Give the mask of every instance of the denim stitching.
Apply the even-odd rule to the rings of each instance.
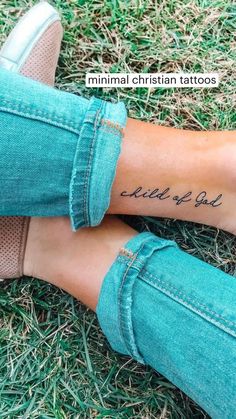
[[[144,248],[147,247],[148,253],[153,252],[152,253],[156,250],[160,250],[166,247],[173,246],[177,247],[175,243],[170,241],[163,243],[156,243],[156,241],[153,237],[149,237],[139,244],[138,248],[134,250],[127,249],[126,247],[121,248],[118,255],[117,254],[116,262],[124,266],[118,293],[118,304],[119,310],[118,315],[119,329],[125,346],[128,353],[132,352],[131,355],[135,358],[139,360],[140,362],[145,363],[144,359],[140,353],[138,347],[136,343],[135,338],[132,320],[132,313],[130,307],[131,331],[128,336],[128,338],[125,334],[125,326],[127,325],[127,321],[123,321],[121,308],[122,308],[122,300],[123,294],[122,292],[125,285],[130,268],[137,271],[137,273],[131,272],[131,276],[133,281],[132,285],[132,289],[137,280],[139,280],[139,274],[146,262],[148,257],[147,255],[141,256]],[[124,305],[125,309],[128,309]],[[133,295],[130,293],[131,297]]]
[[[112,134],[112,135],[120,138],[122,134],[118,131],[114,129],[110,129],[108,126],[102,125],[104,126],[100,126],[99,129],[99,130],[103,130],[102,131],[107,133]]]
[[[79,226],[94,225],[95,221],[93,218],[93,213],[92,209],[93,203],[90,198],[91,182],[91,174],[93,170],[93,162],[96,151],[96,145],[97,137],[101,129],[106,128],[105,125],[101,125],[102,115],[106,114],[106,102],[93,98],[90,100],[91,108],[89,104],[83,123],[81,124],[82,132],[80,132],[78,141],[83,140],[83,128],[85,131],[85,135],[88,136],[87,140],[84,144],[86,151],[85,163],[82,170],[80,170],[81,174],[80,181],[81,186],[80,207],[79,213],[82,221],[79,220]],[[73,179],[75,179],[78,171],[74,170],[72,180],[71,178],[70,199],[70,212],[73,230],[75,230],[77,225],[77,221],[75,221],[76,215],[76,211],[74,205],[75,195],[75,191]],[[116,132],[112,131],[112,135],[121,136],[120,132]]]
[[[5,105],[9,111],[14,110],[19,110],[24,112],[25,111],[30,114],[33,112],[33,115],[37,116],[38,115],[44,116],[50,118],[50,116],[56,119],[56,120],[63,121],[65,120],[65,118],[45,112],[45,110],[37,109],[38,108],[34,106],[36,105],[28,104],[24,101],[13,99],[9,99],[9,100],[5,98],[0,95],[0,99],[1,103]],[[75,126],[74,121],[70,120],[67,122],[73,126]]]
[[[197,304],[204,309],[208,309],[211,314],[215,315],[225,321],[230,323],[231,325],[235,325],[236,327],[236,323],[226,320],[226,319],[212,310],[207,306],[201,303],[200,303],[196,300],[191,299],[192,303],[196,303]],[[182,291],[178,291],[177,288],[172,285],[167,281],[164,282],[168,285],[168,287],[174,291],[175,291],[184,298],[186,298],[186,296]],[[161,279],[157,278],[157,277],[146,270],[144,270],[144,275],[146,274],[156,280],[160,283],[162,282]]]
[[[84,198],[83,203],[84,213],[84,217],[86,221],[86,224],[90,223],[89,216],[89,199],[88,194],[90,181],[90,177],[94,152],[94,145],[96,140],[97,134],[97,127],[99,118],[102,110],[102,106],[96,111],[95,118],[93,123],[94,133],[90,144],[89,153],[88,164],[86,173],[85,177],[84,188]]]
[[[107,119],[103,119],[105,118],[101,119],[101,124],[103,125],[107,125],[120,131],[122,131],[123,128],[122,128],[120,124],[110,121],[112,120]]]
[[[87,206],[88,199],[87,195],[88,187],[89,169],[90,169],[89,166],[90,161],[92,152],[93,144],[95,132],[96,117],[95,117],[94,126],[93,124],[94,131],[92,141],[90,142],[90,146],[88,152],[89,152],[88,155],[89,156],[87,168],[84,178],[83,187],[83,206],[84,220],[85,224],[88,224],[89,223],[88,204]],[[84,123],[92,123],[92,121],[88,119],[89,120]],[[99,111],[97,111],[96,114],[97,117],[97,115]]]
[[[206,319],[226,332],[230,333],[231,335],[236,336],[236,330],[235,332],[236,323],[227,319],[207,306],[201,303],[195,299],[189,299],[186,295],[171,284],[165,280],[164,282],[159,278],[143,268],[137,276],[142,280],[164,293],[178,302],[182,304],[198,314],[202,317]],[[125,276],[130,267],[138,269],[145,262],[145,258],[141,256],[136,257],[131,263],[127,264],[128,260],[130,260],[128,256],[120,253],[116,260],[123,265],[127,266]],[[138,253],[140,253],[143,247],[147,243],[143,242],[145,243],[140,247]],[[162,285],[168,285],[166,287]],[[153,281],[155,280],[158,284]]]
[[[119,310],[118,314],[119,328],[121,332],[121,335],[123,339],[124,345],[125,345],[127,350],[128,350],[125,339],[123,333],[123,329],[121,325],[122,323],[122,319],[121,321],[122,314],[120,309],[121,305],[122,293],[123,286],[127,275],[127,273],[132,262],[133,261],[129,261],[129,263],[127,263],[127,258],[126,261],[126,269],[123,274],[121,280],[119,287],[118,298],[118,306]],[[119,261],[119,257],[118,256],[117,261]]]
[[[74,133],[78,135],[80,131],[68,125],[66,125],[62,122],[59,121],[53,120],[43,117],[39,116],[41,115],[31,114],[27,114],[27,113],[15,110],[10,110],[6,108],[0,106],[0,111],[9,113],[24,117],[28,119],[31,119],[36,120],[50,124],[57,127],[65,129]]]
[[[122,292],[124,285],[127,280],[127,276],[129,271],[132,266],[133,261],[134,263],[135,258],[126,263],[127,268],[124,273],[119,287],[118,300],[119,313],[118,314],[120,329],[124,344],[128,352],[129,353],[130,353],[129,346],[131,350],[131,355],[135,358],[139,359],[140,362],[144,362],[142,357],[140,354],[134,338],[134,333],[131,315],[131,308],[130,311],[130,315],[131,327],[132,329],[130,334],[129,332],[129,337],[130,341],[128,343],[124,335],[124,329],[123,325],[126,325],[126,321],[125,323],[122,318],[122,314],[120,309],[122,304]],[[134,283],[135,281],[134,280],[132,287],[133,288]]]
[[[76,169],[74,173],[74,168],[72,168],[72,173],[70,185],[72,185],[72,187],[70,187],[69,196],[69,211],[72,221],[72,225],[74,231],[75,229],[75,221],[74,223],[75,218],[73,206],[74,198],[74,179],[75,179],[77,175],[77,171]],[[77,142],[77,146],[78,148],[78,144],[79,138]]]
[[[147,257],[145,256],[141,256],[140,253],[142,253],[143,247],[147,245],[146,244],[150,245],[150,244],[154,247],[150,250],[154,251],[158,251],[162,250],[167,247],[173,247],[177,248],[177,246],[175,242],[169,241],[165,242],[161,246],[155,242],[157,241],[152,238],[148,238],[148,240],[144,241],[140,246],[139,250],[134,254],[138,256],[135,260],[135,265],[134,263],[133,268],[141,269],[143,264],[145,264]],[[121,263],[126,264],[126,257],[125,253],[120,252],[117,258],[117,260]],[[124,248],[125,250],[130,252],[128,249]]]
[[[75,216],[73,207],[74,203],[74,179],[76,179],[78,171],[78,168],[76,167],[74,172],[74,167],[72,170],[72,176],[70,184],[73,187],[70,187],[69,206],[70,215],[72,220],[72,226],[74,230],[76,229],[75,220]],[[78,145],[79,139],[80,139],[78,135],[77,146],[76,144],[76,149],[77,151]],[[83,122],[81,126],[85,123],[86,115],[85,116]],[[74,152],[76,153],[76,151]],[[80,132],[81,134],[81,131]]]
[[[207,315],[210,319],[215,321],[214,316],[223,321],[230,326],[236,327],[236,323],[224,318],[224,317],[212,310],[207,306],[193,299],[189,299],[183,292],[179,291],[173,286],[166,281],[164,282],[169,288],[164,287],[163,281],[159,278],[152,274],[147,270],[143,270],[140,274],[141,278],[142,279],[147,282],[150,281],[151,285],[167,293],[172,297],[185,304],[194,310],[203,315]],[[217,321],[217,324],[223,326],[224,329],[225,327],[223,324]],[[154,280],[159,283],[159,288],[154,282]],[[208,313],[204,313],[206,312],[199,310],[199,308],[207,311]],[[236,332],[231,329],[227,329],[234,333]],[[213,317],[208,316],[208,314],[209,312]]]
[[[6,106],[1,106],[0,104],[0,111],[14,114],[25,117],[30,119],[34,119],[51,124],[64,129],[69,130],[74,133],[79,134],[80,130],[74,126],[76,125],[71,121],[66,121],[66,119],[62,117],[61,118],[55,115],[50,117],[47,113],[44,113],[39,110],[35,111],[34,109],[28,107],[23,104],[15,104],[14,108],[12,107],[7,107],[8,104],[6,100],[1,100],[1,98],[0,97],[1,103],[2,103],[6,105]]]
[[[130,259],[135,259],[133,258],[137,255],[136,254],[123,247],[122,247],[119,252],[119,253],[121,256],[125,256]]]
[[[82,181],[83,185],[82,196],[81,209],[83,212],[83,225],[88,225],[89,221],[89,213],[88,196],[90,174],[92,165],[91,164],[91,160],[93,155],[94,143],[96,135],[96,130],[98,118],[100,114],[101,110],[101,103],[100,105],[100,109],[97,109],[95,112],[93,111],[91,116],[90,104],[82,122],[81,127],[85,129],[88,124],[92,124],[92,131],[93,135],[90,141],[89,140],[88,157],[86,171],[83,171],[83,177]],[[72,181],[71,182],[72,185],[70,195],[70,212],[72,220],[72,225],[74,230],[76,229],[74,207],[75,196],[74,183],[73,181],[77,176],[79,168],[75,168],[75,172],[74,172]],[[81,140],[79,135],[78,142]],[[81,136],[83,133],[81,135],[81,129],[79,133]],[[90,102],[91,105],[92,98]],[[78,143],[76,148],[78,148]]]
[[[124,135],[124,131],[123,127],[119,124],[106,119],[101,119],[101,128],[104,128],[108,130],[108,132],[110,132],[114,133],[115,130],[116,135]]]
[[[139,273],[143,265],[146,261],[145,257],[140,256],[140,253],[142,253],[143,249],[146,245],[150,245],[150,242],[155,244],[153,251],[158,247],[153,239],[148,238],[148,240],[145,240],[140,246],[136,253],[125,248],[121,248],[119,255],[117,258],[117,262],[119,262],[127,267],[123,275],[120,285],[119,289],[118,302],[118,307],[121,307],[122,301],[121,303],[122,297],[122,290],[127,279],[128,275],[130,268],[136,269],[137,273],[132,285],[132,290],[134,285],[134,284],[138,278]],[[129,340],[127,343],[125,338],[122,324],[125,325],[127,324],[122,320],[122,314],[119,310],[119,321],[121,333],[123,337],[123,341],[129,353],[129,345],[132,351],[131,355],[135,358],[144,363],[144,359],[140,353],[137,345],[135,339],[131,313],[130,314],[131,327],[132,329],[130,334],[129,332]]]
[[[116,261],[123,265],[127,265],[127,261],[131,259],[126,256],[125,256],[119,255],[121,256],[118,256],[116,260],[118,260]],[[136,258],[134,265],[132,265],[132,268],[137,270],[137,272],[138,270],[139,272],[142,267],[142,263],[139,264],[139,262]]]

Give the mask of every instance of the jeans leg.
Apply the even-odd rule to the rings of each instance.
[[[236,279],[220,271],[180,250],[174,242],[161,239],[150,233],[142,233],[131,240],[120,252],[104,280],[97,305],[97,313],[101,326],[113,349],[131,356],[140,362],[151,366],[166,377],[194,400],[214,418],[229,419],[236,417]]]
[[[0,215],[11,216],[55,216],[66,215],[70,216],[73,230],[83,226],[94,226],[99,224],[109,206],[111,189],[121,148],[122,132],[126,122],[126,111],[123,103],[114,104],[95,98],[87,99],[51,88],[17,74],[0,69]]]

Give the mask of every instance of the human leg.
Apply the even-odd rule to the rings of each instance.
[[[214,226],[235,234],[236,230],[235,212],[236,202],[235,186],[236,174],[235,168],[236,160],[236,136],[235,131],[192,131],[163,127],[135,120],[128,119],[120,158],[118,162],[116,178],[113,185],[109,213],[138,214],[172,218],[197,222]]]
[[[63,215],[70,215],[72,226],[75,230],[82,226],[93,226],[99,224],[109,206],[111,185],[114,179],[116,166],[121,147],[122,127],[126,121],[126,112],[123,103],[114,104],[94,98],[89,100],[67,93],[63,93],[21,76],[0,69],[0,96],[1,100],[0,109],[0,124],[1,132],[0,155],[0,215],[56,216]]]
[[[108,207],[110,213],[144,214],[184,219],[213,225],[235,234],[235,221],[234,212],[236,197],[234,192],[236,144],[235,131],[215,132],[197,132],[171,129],[129,119],[125,130],[122,151],[120,156],[122,129],[127,122],[123,104],[110,104],[96,99],[88,100],[66,93],[43,87],[28,80],[23,82],[21,78],[0,72],[2,103],[0,110],[0,121],[2,132],[0,167],[4,168],[5,176],[1,199],[0,214],[45,216],[70,215],[74,229],[83,226],[93,226],[99,223]],[[7,194],[6,189],[16,192],[6,199]],[[110,202],[110,190],[113,183],[112,193]],[[28,164],[24,166],[24,159]]]
[[[161,239],[149,233],[139,234],[116,218],[107,216],[100,227],[71,232],[68,218],[32,218],[27,244],[24,271],[26,275],[39,277],[65,290],[97,312],[101,326],[113,349],[151,366],[165,376],[199,404],[214,418],[230,418],[235,416],[236,376],[236,305],[235,300],[236,284],[234,278],[181,251],[174,242]]]

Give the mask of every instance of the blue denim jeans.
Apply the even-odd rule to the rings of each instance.
[[[125,107],[123,103],[114,104],[94,98],[90,100],[48,87],[17,74],[0,69],[0,130],[1,134],[0,149],[0,215],[9,216],[57,216],[66,215],[70,216],[72,226],[74,230],[84,226],[94,226],[99,224],[109,206],[111,189],[121,148],[122,131],[126,123],[127,116]]]
[[[235,279],[184,253],[172,242],[159,239],[148,232],[135,237],[122,250],[105,278],[100,295],[97,310],[101,325],[113,348],[120,352],[131,356],[140,362],[148,364],[164,375],[195,400],[214,418],[236,418],[236,284]],[[16,74],[0,69],[0,215],[11,216],[52,216],[69,215],[74,230],[82,226],[93,226],[100,223],[109,205],[111,188],[121,147],[122,130],[126,123],[126,111],[123,103],[113,104],[93,98],[89,100],[50,88]]]
[[[138,361],[151,366],[166,377],[204,408],[211,417],[221,419],[234,419],[236,415],[236,279],[181,251],[174,242],[161,239],[150,233],[141,233],[133,238],[120,252],[105,278],[100,293],[97,309],[97,313],[101,326],[113,349],[123,354],[129,355]]]

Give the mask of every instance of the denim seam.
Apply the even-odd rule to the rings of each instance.
[[[176,247],[176,243],[169,241],[162,244],[164,245],[158,245],[157,247],[155,240],[149,238],[149,239],[143,242],[137,252],[133,253],[133,252],[125,248],[120,249],[120,252],[117,258],[118,261],[123,264],[126,264],[128,259],[130,258],[127,253],[132,253],[135,258],[135,263],[132,268],[136,268],[139,270],[142,268],[146,261],[147,257],[148,256],[141,256],[140,253],[142,253],[144,246],[152,244],[153,246],[152,252],[153,251],[160,251],[166,248],[167,247]],[[126,251],[124,252],[123,253],[123,249]]]
[[[84,218],[83,222],[87,224],[88,222],[88,216],[86,206],[86,195],[87,177],[88,177],[87,175],[84,179],[83,186],[83,218]],[[75,192],[74,183],[72,183],[70,197],[69,204],[71,217],[73,221],[76,218],[75,217],[73,207],[75,199]],[[75,172],[73,169],[72,173],[72,177],[74,180],[77,176],[77,168],[75,168]],[[92,123],[92,121],[88,119],[86,120],[86,114],[82,125],[82,127],[84,123]],[[78,137],[77,145],[76,149],[77,149],[79,145],[78,144],[80,140],[80,137]],[[90,143],[89,154],[90,156],[91,150],[91,145]],[[75,223],[73,222],[73,227],[75,230]]]
[[[75,218],[74,207],[73,209],[74,204],[75,196],[74,198],[75,192],[75,190],[73,180],[74,179],[77,177],[77,173],[78,171],[76,166],[75,171],[73,166],[72,172],[70,186],[70,190],[69,205],[70,217],[72,221],[72,226],[74,230],[75,228]],[[84,216],[86,212],[85,209],[85,193],[83,196],[83,208]],[[80,136],[78,136],[77,142],[76,149],[77,150],[79,146]],[[85,122],[93,122],[88,120],[86,121],[86,114],[83,121],[82,126]],[[85,187],[85,181],[84,183],[84,189]],[[76,155],[76,150],[75,152]]]
[[[124,314],[121,310],[122,304],[124,284],[128,281],[127,277],[131,268],[135,258],[133,260],[129,260],[126,264],[127,268],[124,273],[119,287],[118,302],[119,311],[118,315],[119,321],[119,330],[120,328],[122,339],[123,337],[123,342],[129,354],[141,363],[145,363],[139,351],[135,341],[133,326],[132,321],[132,308],[131,310],[132,300],[128,309],[128,314],[129,318],[127,318],[127,312],[124,320]],[[129,335],[128,340],[125,336],[125,326],[127,326],[128,321]],[[136,277],[130,285],[131,285],[130,295],[132,295],[133,288],[137,274]],[[127,305],[125,308],[127,309]]]
[[[205,305],[197,301],[198,300],[191,299],[192,303],[196,303],[197,304],[204,309],[209,310],[210,313],[217,316],[218,317],[225,321],[230,323],[231,325],[235,325],[236,327],[236,323],[226,320],[226,319]],[[184,298],[186,298],[186,296],[183,292],[176,290],[178,289],[169,283],[170,282],[165,281],[165,282],[168,286],[168,287],[174,291],[175,291]],[[149,277],[151,277],[159,282],[162,282],[161,279],[157,278],[157,277],[146,270],[144,270],[144,275],[147,274],[148,274]]]
[[[6,105],[8,105],[8,100],[2,99],[0,95],[0,100],[3,105],[5,104],[6,106],[0,106],[0,111],[14,114],[25,117],[25,118],[38,120],[70,131],[74,133],[79,134],[80,131],[75,125],[72,121],[66,121],[66,119],[62,117],[61,118],[55,115],[51,116],[47,113],[42,112],[39,110],[35,111],[32,107],[27,107],[22,103],[14,104],[9,102],[10,107]]]
[[[118,258],[118,261],[120,261],[120,263],[126,265],[127,263],[127,261],[132,261],[134,262],[132,266],[132,268],[139,272],[141,271],[139,270],[141,270],[143,266],[143,262],[145,262],[145,259],[141,260],[137,260],[137,258],[135,258],[135,259],[128,256],[121,256],[121,259]],[[134,256],[138,256],[137,254]],[[122,259],[123,257],[123,261]]]
[[[116,135],[124,134],[123,133],[124,129],[123,128],[120,124],[112,122],[112,121],[103,118],[102,120],[101,118],[101,128],[110,128],[111,132],[114,132],[115,130]]]
[[[95,144],[97,135],[98,123],[104,104],[103,103],[99,110],[98,108],[96,114],[94,122],[93,120],[94,130],[94,134],[91,140],[89,151],[89,156],[88,163],[85,180],[84,187],[84,214],[86,214],[86,225],[91,224],[91,222],[89,214],[90,205],[89,198],[89,187],[90,183],[92,166],[93,158],[95,150]]]
[[[131,355],[138,361],[145,364],[144,359],[140,353],[137,345],[135,341],[135,337],[134,332],[132,318],[132,300],[131,300],[128,314],[130,318],[127,318],[127,312],[124,321],[123,319],[124,313],[121,312],[122,302],[122,292],[127,281],[129,281],[128,285],[132,286],[131,287],[130,291],[130,298],[132,297],[132,293],[135,282],[138,280],[138,276],[147,258],[139,255],[143,252],[143,248],[150,245],[150,242],[156,244],[153,239],[149,239],[142,242],[138,249],[135,253],[129,249],[123,248],[120,249],[120,254],[117,258],[117,262],[119,262],[127,266],[120,284],[119,291],[118,303],[119,311],[119,321],[121,333],[126,348]],[[127,324],[127,320],[129,323],[129,335],[125,337],[125,327]],[[137,272],[130,272],[130,269],[132,269]],[[165,247],[169,245],[169,243],[164,246]],[[152,250],[154,251],[156,246]]]
[[[87,197],[89,186],[89,175],[91,171],[91,168],[92,152],[94,144],[94,138],[96,135],[96,126],[98,118],[100,114],[100,110],[99,109],[96,113],[96,115],[94,123],[94,133],[92,139],[90,143],[89,151],[89,155],[88,164],[85,176],[85,180],[83,190],[83,198],[84,196],[83,203],[83,207],[85,224],[89,225],[89,218],[88,199],[88,195]],[[92,123],[92,121],[89,121],[89,123]]]
[[[110,128],[109,126],[102,125],[104,126],[100,126],[99,129],[101,131],[112,134],[112,135],[117,137],[120,138],[121,134],[121,133],[114,128]]]
[[[45,116],[39,112],[33,112],[32,109],[27,109],[27,111],[19,109],[15,108],[15,109],[2,106],[0,106],[0,110],[1,112],[5,112],[24,117],[25,118],[31,119],[47,123],[54,126],[65,129],[65,130],[70,131],[76,134],[79,134],[80,130],[71,125],[72,126],[65,124],[65,119],[61,118],[57,118],[56,116],[51,119],[46,113]],[[70,125],[70,121],[68,121],[69,123]],[[26,112],[29,111],[30,113]]]
[[[136,257],[136,253],[132,253],[134,252],[128,250],[123,247],[122,247],[119,252],[120,256],[125,256],[130,259],[134,259]]]
[[[80,166],[74,164],[70,186],[70,197],[69,204],[73,230],[76,230],[77,226],[77,218],[75,206],[79,207],[75,195],[75,182],[80,172],[81,191],[80,195],[81,197],[79,202],[80,214],[79,214],[82,221],[79,222],[79,227],[82,227],[91,225],[90,214],[90,202],[89,195],[91,176],[91,172],[93,168],[93,158],[96,151],[96,144],[97,132],[100,124],[100,120],[105,104],[105,102],[96,99],[96,103],[92,97],[89,106],[82,123],[82,129],[81,129],[76,148],[76,154],[79,154],[80,146],[86,148],[86,155],[84,163],[83,161],[84,167],[82,171]],[[96,109],[93,109],[95,104]]]
[[[148,271],[144,270],[140,274],[140,278],[146,282],[151,285],[170,296],[172,298],[190,308],[197,313],[206,317],[210,320],[214,321],[214,324],[221,327],[224,330],[236,336],[236,331],[229,326],[236,327],[236,323],[224,318],[224,317],[212,310],[207,306],[193,299],[188,299],[186,295],[183,292],[179,291],[173,286],[166,281],[162,281],[161,279],[154,275]],[[155,281],[158,282],[159,286],[153,282]],[[219,320],[222,320],[227,326],[226,326]],[[219,318],[216,321],[215,317]]]

